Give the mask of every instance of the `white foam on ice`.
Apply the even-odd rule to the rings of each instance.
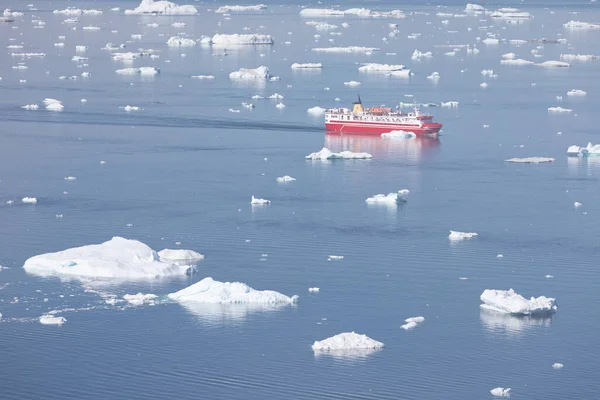
[[[164,1],[142,0],[140,4],[134,10],[128,9],[124,11],[125,15],[147,14],[156,15],[195,15],[199,13],[193,5],[178,5],[172,2]]]
[[[372,197],[367,198],[365,201],[368,204],[389,205],[394,206],[401,202],[407,202],[407,197],[410,192],[408,189],[402,189],[397,192],[393,193],[386,194],[377,194]]]
[[[325,147],[318,152],[312,153],[306,156],[305,159],[314,160],[320,160],[343,159],[371,159],[372,155],[368,153],[363,152],[359,152],[343,151],[339,153],[335,153]]]
[[[505,290],[497,290],[487,289],[480,295],[480,299],[484,303],[479,306],[484,310],[514,315],[532,315],[536,316],[552,314],[557,311],[556,299],[543,296],[537,298],[533,297],[528,300],[516,293],[513,289]]]
[[[294,178],[288,175],[284,175],[284,176],[276,178],[276,182],[281,183],[287,183],[289,182],[296,181],[296,178]]]
[[[193,261],[205,259],[204,255],[192,250],[180,249],[163,249],[157,253],[161,261]]]
[[[266,199],[258,198],[257,198],[253,195],[252,195],[250,204],[255,205],[266,205],[271,203],[271,201]]]
[[[221,13],[221,14],[233,12],[243,12],[258,11],[267,9],[267,6],[263,4],[259,4],[257,5],[251,5],[247,6],[235,5],[230,6],[228,5],[222,6],[215,10],[215,13]]]
[[[491,394],[496,397],[506,397],[506,398],[510,397],[510,394],[511,388],[506,388],[498,387],[491,390],[490,391]]]
[[[385,344],[372,339],[365,335],[361,335],[354,332],[345,332],[328,338],[321,341],[315,341],[312,347],[313,351],[338,351],[358,349],[376,349],[383,348]]]
[[[350,46],[346,47],[339,47],[317,48],[312,49],[313,52],[328,53],[371,53],[375,51],[379,51],[379,48],[366,47],[356,46]]]
[[[293,69],[320,69],[322,68],[322,64],[320,63],[295,63],[291,65],[292,70]]]
[[[470,239],[475,237],[479,235],[478,234],[474,232],[464,232],[454,231],[450,230],[449,239],[455,241],[453,240],[457,240]]]
[[[61,316],[47,315],[43,315],[39,318],[39,322],[44,325],[60,325],[64,324],[67,320],[63,317]]]
[[[154,304],[158,296],[153,294],[148,294],[139,293],[135,294],[127,294],[123,296],[123,299],[130,303],[130,304],[138,306],[146,304]]]
[[[542,157],[526,157],[524,158],[513,158],[505,160],[506,162],[517,163],[545,163],[554,162],[556,158]]]
[[[101,244],[89,245],[73,248],[53,253],[43,254],[29,258],[25,263],[23,267],[27,273],[44,276],[51,275],[102,278],[153,278],[163,276],[184,275],[190,267],[162,261],[156,252],[143,243],[136,240],[130,240],[120,237],[113,237],[112,239]]]
[[[243,283],[237,282],[220,282],[208,277],[188,287],[174,293],[168,294],[168,298],[177,302],[186,303],[231,304],[257,303],[264,304],[295,304],[298,300],[298,296],[293,296],[289,297],[278,292],[269,290],[260,291],[254,289]]]

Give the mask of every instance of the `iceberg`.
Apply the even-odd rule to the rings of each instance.
[[[386,72],[399,71],[404,70],[405,66],[403,65],[394,65],[384,64],[372,63],[368,63],[361,66],[357,69],[361,72]]]
[[[345,87],[346,86],[353,87],[357,87],[361,85],[361,82],[355,81],[350,81],[348,82],[344,82]]]
[[[576,61],[589,61],[598,59],[600,57],[593,55],[587,54],[561,54],[560,57],[561,60]]]
[[[499,40],[495,38],[487,38],[482,41],[482,42],[487,45],[495,45],[499,44]]]
[[[103,243],[72,248],[57,252],[38,255],[26,260],[23,267],[27,273],[43,276],[53,275],[98,278],[149,278],[184,275],[188,270],[190,266],[181,266],[175,263],[162,261],[157,253],[145,244],[136,240],[131,240],[120,237],[115,237]]]
[[[294,181],[296,181],[296,178],[294,178],[288,175],[287,175],[280,177],[276,178],[276,182],[281,183],[286,183]]]
[[[78,15],[100,15],[104,13],[100,10],[92,9],[85,10],[87,9],[79,9],[70,7],[62,10],[55,10],[54,9],[53,14],[60,15],[67,15],[71,16]]]
[[[196,45],[196,41],[192,39],[178,36],[173,36],[167,41],[167,45],[170,47],[192,47]]]
[[[411,59],[414,61],[420,61],[424,58],[432,58],[433,56],[431,52],[427,52],[423,53],[418,50],[416,48],[411,57]]]
[[[475,237],[479,235],[478,234],[474,232],[464,232],[454,231],[450,230],[449,239],[453,241],[456,240],[470,239]]]
[[[573,96],[582,97],[587,95],[587,92],[578,89],[574,89],[567,92],[568,97],[569,96]]]
[[[221,13],[221,14],[233,12],[239,12],[258,11],[262,10],[267,9],[267,6],[263,4],[259,4],[257,5],[253,5],[245,6],[235,5],[231,6],[227,5],[219,7],[215,12],[216,13]]]
[[[212,75],[198,75],[194,76],[192,76],[190,77],[194,79],[205,80],[213,80],[216,78]]]
[[[51,315],[44,315],[39,318],[39,322],[44,325],[60,325],[64,324],[67,320],[63,317],[60,316],[58,317]]]
[[[570,113],[574,110],[571,109],[563,108],[559,106],[555,107],[550,107],[548,108],[548,112],[553,113]]]
[[[572,20],[567,23],[563,24],[563,27],[570,29],[580,29],[584,30],[591,29],[600,29],[600,24],[591,23],[579,21],[576,21]]]
[[[320,292],[320,288],[316,287],[312,287],[308,289],[309,292],[314,293],[318,293]]]
[[[291,65],[292,70],[293,69],[320,69],[322,68],[322,64],[320,63],[295,63]]]
[[[318,152],[312,153],[305,157],[305,159],[314,160],[320,160],[343,159],[372,159],[372,155],[368,153],[363,152],[359,152],[355,153],[350,151],[343,151],[339,153],[334,153],[329,149],[324,147],[323,149]]]
[[[21,108],[27,110],[34,111],[39,109],[39,106],[36,104],[30,104],[22,106],[21,107]]]
[[[486,289],[480,296],[481,301],[484,303],[479,306],[484,310],[513,315],[541,316],[555,313],[557,309],[556,301],[554,298],[550,298],[543,296],[536,298],[533,297],[528,300],[516,293],[513,289],[505,290],[496,290]]]
[[[531,14],[527,12],[521,12],[515,8],[509,9],[501,9],[490,14],[490,17],[494,18],[509,19],[525,19],[534,18]]]
[[[501,60],[501,64],[504,65],[511,65],[515,66],[526,65],[530,65],[534,64],[534,62],[522,59],[516,59],[509,58]]]
[[[312,115],[315,116],[323,116],[326,110],[323,108],[316,106],[308,109],[307,108],[307,113]]]
[[[338,26],[336,25],[330,24],[323,22],[312,21],[308,21],[304,23],[307,25],[313,26],[318,30],[334,30],[338,28]]]
[[[123,295],[123,299],[127,301],[129,303],[133,305],[154,304],[155,299],[159,296],[157,296],[153,294],[147,294],[139,293],[134,295],[130,294]]]
[[[311,50],[315,52],[326,53],[371,53],[375,51],[379,51],[379,48],[375,48],[355,46],[349,46],[347,47],[338,47],[318,48],[314,48]]]
[[[266,66],[261,66],[255,69],[251,69],[241,68],[240,70],[230,73],[229,78],[232,80],[266,80],[271,78],[269,70]]]
[[[257,198],[252,195],[250,204],[255,205],[266,205],[271,203],[271,201],[269,200],[264,199],[260,198]]]
[[[46,110],[51,111],[62,111],[64,108],[61,101],[54,99],[51,98],[47,98],[43,100],[43,104],[45,105]]]
[[[163,1],[142,0],[138,7],[132,10],[130,9],[125,10],[125,15],[151,14],[154,15],[195,15],[199,13],[193,5],[178,5],[172,2],[161,0]]]
[[[161,261],[190,261],[201,260],[205,258],[205,256],[199,253],[192,250],[178,249],[163,249],[157,253]]]
[[[405,320],[406,324],[402,325],[401,328],[405,330],[409,330],[419,326],[417,325],[425,321],[425,318],[421,316],[417,316],[419,317],[414,317],[408,318]]]
[[[336,261],[343,260],[344,258],[344,256],[334,255],[329,255],[328,257],[328,261]]]
[[[232,304],[241,304],[252,303],[278,305],[293,304],[297,303],[298,299],[296,295],[289,297],[278,292],[269,290],[260,291],[254,289],[243,283],[237,282],[221,282],[213,280],[210,276],[188,287],[174,293],[168,294],[168,298],[175,301],[183,303]]]
[[[270,45],[274,44],[274,39],[270,35],[260,34],[215,34],[210,41],[213,45],[225,46],[238,45]]]
[[[506,162],[517,163],[545,163],[554,162],[556,158],[542,157],[527,157],[525,158],[514,158],[505,160]]]
[[[567,150],[567,156],[585,156],[594,155],[592,156],[600,155],[600,145],[594,145],[590,142],[586,147],[583,147],[575,145],[570,146]]]
[[[394,206],[401,202],[407,202],[407,197],[410,192],[408,189],[403,189],[394,193],[390,193],[386,195],[382,194],[377,194],[372,197],[370,197],[365,200],[367,204],[371,204],[390,205]]]
[[[407,139],[416,138],[416,134],[413,133],[400,130],[397,130],[388,132],[381,134],[381,138],[390,139]]]
[[[120,75],[135,75],[148,76],[152,76],[156,75],[160,73],[160,69],[155,67],[141,67],[137,68],[128,68],[116,70],[115,72]]]
[[[459,105],[460,104],[456,101],[449,101],[447,102],[442,102],[440,103],[441,107],[446,108],[457,108]]]
[[[536,66],[547,67],[557,67],[561,68],[570,67],[570,64],[566,62],[560,61],[546,61],[546,62],[535,64]]]
[[[496,397],[510,397],[510,394],[511,388],[506,388],[498,387],[491,390],[490,391],[491,394]]]
[[[560,369],[564,368],[564,365],[561,363],[554,363],[552,366],[553,369]]]
[[[353,8],[345,10],[315,8],[305,8],[300,13],[301,16],[306,17],[316,17],[339,16],[355,16],[363,18],[404,18],[407,16],[400,10],[395,10],[384,12],[374,11],[362,8]]]
[[[376,349],[383,348],[385,344],[372,339],[365,335],[358,334],[354,332],[346,332],[328,338],[321,341],[315,341],[312,347],[313,351],[334,351],[358,349]]]
[[[27,204],[37,204],[37,198],[33,197],[25,197],[23,198],[22,199],[22,203]]]

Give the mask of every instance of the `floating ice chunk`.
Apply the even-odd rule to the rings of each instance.
[[[372,204],[391,205],[395,206],[397,204],[401,202],[407,202],[407,197],[410,192],[408,189],[403,189],[395,193],[390,193],[386,195],[382,194],[377,194],[372,197],[370,197],[365,200],[367,204]]]
[[[530,65],[534,64],[534,62],[522,59],[503,59],[500,64],[505,65],[519,66],[524,65]]]
[[[192,47],[196,45],[196,41],[192,39],[178,36],[173,36],[167,41],[167,45],[170,47]]]
[[[506,397],[506,398],[510,397],[510,394],[511,388],[506,388],[498,387],[491,390],[490,391],[491,394],[496,397]]]
[[[39,109],[39,106],[36,104],[29,104],[21,107],[22,109],[29,110],[34,110],[34,111]]]
[[[267,9],[267,6],[263,4],[259,4],[257,5],[253,5],[245,6],[235,5],[231,6],[227,5],[219,7],[215,12],[216,13],[220,13],[222,14],[232,12],[239,12],[258,11],[262,10]]]
[[[367,63],[367,64],[360,66],[358,70],[362,72],[389,72],[402,70],[406,67],[403,65],[393,65],[385,64],[371,63]]]
[[[508,60],[513,60],[517,57],[515,53],[506,53],[502,55],[502,58]]]
[[[77,179],[76,177],[72,176],[68,176],[64,178],[64,180],[73,181]]]
[[[43,100],[46,110],[51,111],[62,111],[64,108],[61,101],[55,99],[49,98],[47,98]]]
[[[574,61],[589,61],[598,59],[599,57],[594,55],[586,54],[561,54],[560,57],[561,60]]]
[[[505,257],[501,254],[499,254],[495,257],[498,258],[500,258],[498,259]]]
[[[437,72],[433,72],[431,75],[427,76],[427,79],[429,79],[435,82],[436,80],[437,82],[440,78],[440,74]]]
[[[211,80],[215,79],[215,77],[211,75],[197,75],[196,76],[192,76],[190,77],[194,79],[205,80]]]
[[[217,34],[212,37],[211,42],[214,45],[226,46],[233,45],[270,45],[274,44],[274,39],[270,35],[260,34]]]
[[[296,178],[294,178],[288,175],[287,175],[280,177],[276,178],[276,182],[281,183],[286,183],[294,181],[296,181]]]
[[[482,303],[481,308],[486,310],[514,315],[545,315],[554,313],[557,309],[555,298],[550,298],[543,296],[536,298],[533,297],[528,300],[516,293],[513,289],[505,290],[496,290],[486,289],[480,296]]]
[[[442,102],[440,103],[441,107],[448,108],[457,108],[459,105],[460,104],[456,101],[449,101],[447,102]]]
[[[281,109],[285,108],[286,107],[284,103],[280,102],[277,105],[276,103],[276,108]]]
[[[123,296],[123,299],[130,303],[130,304],[138,306],[140,305],[147,304],[154,304],[155,300],[158,296],[157,296],[153,294],[147,294],[139,293],[137,294],[127,294]]]
[[[574,89],[567,92],[568,97],[569,96],[578,96],[582,97],[587,95],[587,92],[578,89]]]
[[[305,159],[314,160],[320,160],[343,159],[371,159],[372,155],[368,153],[362,152],[355,153],[350,151],[343,151],[339,153],[334,153],[329,149],[324,147],[323,149],[318,152],[312,153],[305,157]]]
[[[470,239],[475,237],[479,235],[478,234],[474,232],[464,232],[454,231],[450,230],[449,239],[452,240],[457,240]]]
[[[470,14],[480,14],[485,13],[485,8],[482,6],[478,4],[472,4],[468,3],[466,6],[465,11],[465,13]]]
[[[201,254],[192,250],[176,249],[163,249],[157,253],[161,261],[188,261],[201,260],[205,258],[204,255]]]
[[[400,130],[396,130],[380,134],[382,138],[391,139],[409,139],[416,138],[416,134],[413,133]]]
[[[401,328],[407,330],[408,330],[412,329],[416,327],[421,323],[425,321],[425,318],[421,316],[417,316],[419,317],[414,317],[408,318],[405,320],[406,324],[402,325]]]
[[[561,363],[554,363],[552,366],[552,368],[556,369],[560,369],[564,368],[564,365]]]
[[[312,21],[308,21],[304,24],[313,26],[318,30],[334,30],[338,28],[338,26],[336,25],[330,24],[323,22]]]
[[[419,317],[412,317],[405,319],[405,322],[412,322],[421,323],[425,321],[425,318],[421,316],[417,316]]]
[[[168,297],[173,300],[178,302],[185,303],[190,302],[194,303],[227,304],[258,303],[265,304],[293,304],[297,302],[298,296],[289,297],[278,292],[267,290],[262,291],[256,290],[243,283],[237,282],[220,282],[208,277],[196,283],[179,291],[169,294]]]
[[[314,116],[323,116],[326,110],[323,108],[316,106],[311,108],[310,107],[307,111],[309,115],[310,114]]]
[[[62,15],[100,15],[103,13],[101,10],[91,9],[85,10],[87,9],[79,9],[71,7],[65,9],[61,10],[55,10],[54,9],[53,14]]]
[[[571,109],[563,108],[559,106],[557,107],[550,107],[548,108],[548,112],[553,113],[570,113],[574,110]]]
[[[312,293],[316,293],[320,292],[320,288],[316,287],[312,287],[307,290]]]
[[[255,205],[266,205],[271,203],[271,201],[269,200],[264,199],[260,198],[257,198],[252,195],[250,204]]]
[[[505,160],[506,162],[517,163],[545,163],[554,162],[556,158],[540,157],[527,157],[525,158],[514,158]]]
[[[543,67],[548,67],[552,68],[556,67],[561,68],[570,67],[570,64],[566,62],[560,61],[546,61],[546,62],[535,64],[535,65]]]
[[[160,276],[184,275],[190,267],[173,263],[161,261],[157,253],[145,244],[135,240],[130,240],[120,237],[115,237],[101,244],[89,245],[65,250],[54,253],[48,253],[32,257],[25,261],[24,268],[27,273],[44,276],[51,275],[60,275],[105,278],[153,278]]]
[[[534,17],[530,13],[526,12],[521,12],[515,8],[504,8],[494,12],[489,15],[493,18],[512,19],[528,19]]]
[[[82,45],[76,45],[76,52],[86,52],[88,48],[88,46]]]
[[[569,147],[567,151],[567,156],[581,156],[596,155],[600,155],[600,145],[593,145],[592,143],[588,143],[587,147],[583,147],[575,145]]]
[[[136,75],[149,76],[153,76],[160,73],[160,69],[155,67],[142,67],[138,68],[129,68],[121,69],[114,71],[118,74],[123,75]]]
[[[499,44],[499,40],[495,38],[487,38],[482,41],[482,42],[487,45],[495,45]]]
[[[320,63],[295,63],[291,65],[292,70],[293,69],[320,69],[322,68],[322,64]]]
[[[356,87],[361,85],[361,82],[355,81],[351,81],[347,82],[344,82],[344,85],[352,87]]]
[[[575,202],[574,205],[575,208],[578,208],[582,206],[583,204],[579,202]]]
[[[328,261],[344,260],[344,256],[334,255],[329,255],[328,257]]]
[[[199,13],[193,5],[178,5],[172,2],[164,1],[142,0],[138,7],[132,10],[125,10],[125,15],[147,14],[158,15],[195,15]]]
[[[274,95],[267,96],[267,99],[271,99],[280,100],[284,98],[284,96],[277,93],[272,94]]]
[[[90,30],[94,31],[99,30],[102,28],[95,26],[91,26],[92,25],[88,26],[85,26],[81,29],[86,30]]]
[[[315,52],[328,53],[369,53],[380,50],[379,48],[375,48],[355,46],[351,46],[347,47],[338,47],[318,48],[314,48],[311,50]]]
[[[22,203],[27,204],[37,204],[37,198],[33,197],[25,197],[23,198],[22,199]]]
[[[270,79],[271,75],[270,76],[269,69],[265,66],[261,66],[255,69],[251,69],[241,68],[240,70],[230,73],[229,78],[232,80],[261,80]]]
[[[575,21],[573,20],[563,24],[563,27],[571,29],[580,29],[584,30],[591,29],[600,29],[600,24],[588,23],[589,22]]]
[[[411,57],[411,59],[414,61],[420,61],[424,58],[431,58],[433,57],[432,52],[421,52],[418,50],[416,48]]]
[[[65,317],[50,315],[44,315],[39,318],[39,322],[42,324],[47,325],[61,325],[68,321],[64,318]]]
[[[488,86],[488,83],[484,82],[480,84],[480,87],[485,88],[489,87]]]
[[[547,279],[551,279],[555,277],[552,275],[545,275],[546,280]]]
[[[333,351],[357,349],[376,349],[384,347],[383,343],[374,340],[365,335],[361,335],[354,332],[346,332],[334,336],[321,341],[315,341],[311,348],[315,351]]]
[[[140,109],[141,108],[137,106],[125,105],[127,106],[118,107],[120,108],[127,112],[139,111]]]

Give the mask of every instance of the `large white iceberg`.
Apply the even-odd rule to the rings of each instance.
[[[297,295],[289,297],[278,292],[269,290],[260,291],[254,289],[243,283],[237,282],[220,282],[208,277],[188,287],[174,293],[168,294],[168,298],[175,301],[184,303],[188,302],[197,303],[220,304],[241,304],[248,303],[273,304],[294,304],[299,300]]]
[[[484,310],[514,315],[536,315],[534,316],[547,315],[556,312],[557,307],[555,298],[550,298],[543,296],[537,298],[533,297],[529,300],[518,294],[513,289],[505,290],[497,290],[487,289],[480,295],[480,299],[484,303],[479,306]]]
[[[242,12],[255,11],[257,11],[267,9],[267,6],[263,4],[259,4],[257,5],[251,5],[247,6],[235,5],[231,6],[227,5],[219,7],[215,12],[218,13]]]
[[[265,66],[261,66],[255,69],[251,69],[241,68],[240,70],[230,73],[229,78],[232,80],[265,80],[270,79],[271,75],[270,76],[269,69]]]
[[[319,160],[342,159],[371,159],[372,155],[368,153],[363,152],[359,152],[343,151],[339,153],[334,153],[329,149],[324,147],[323,149],[318,152],[312,153],[305,157],[305,159],[314,160]]]
[[[184,275],[191,267],[163,261],[156,252],[143,243],[136,240],[131,240],[120,237],[113,237],[112,239],[100,244],[82,246],[53,253],[44,254],[32,257],[26,260],[23,267],[27,273],[44,276],[51,275],[102,278],[151,278],[165,276]]]
[[[176,3],[165,1],[142,0],[138,7],[132,10],[124,10],[126,15],[146,14],[161,15],[195,15],[199,13],[193,5],[177,5]]]
[[[594,155],[592,156],[600,155],[600,145],[594,145],[590,142],[587,146],[584,147],[575,145],[570,146],[567,151],[567,156],[585,156]]]
[[[224,46],[239,45],[270,45],[274,44],[274,39],[270,35],[262,34],[215,34],[210,41],[214,45]]]
[[[394,206],[398,203],[407,201],[407,197],[410,192],[408,189],[403,189],[397,192],[386,194],[388,195],[382,194],[377,194],[372,197],[370,197],[365,200],[367,204],[391,205]]]
[[[307,112],[312,115],[315,116],[323,116],[326,110],[325,109],[318,106],[316,106],[308,109],[307,108]]]
[[[192,250],[178,249],[163,249],[157,253],[161,261],[189,261],[200,260],[204,259],[204,255],[201,254]]]
[[[334,351],[358,349],[378,349],[384,347],[384,344],[378,341],[372,339],[365,335],[358,334],[354,332],[345,332],[328,338],[321,341],[315,341],[311,348],[315,351]]]

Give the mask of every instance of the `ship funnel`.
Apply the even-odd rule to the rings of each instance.
[[[353,103],[354,105],[353,109],[353,113],[361,113],[364,111],[360,97],[360,95],[358,95],[358,101]]]

